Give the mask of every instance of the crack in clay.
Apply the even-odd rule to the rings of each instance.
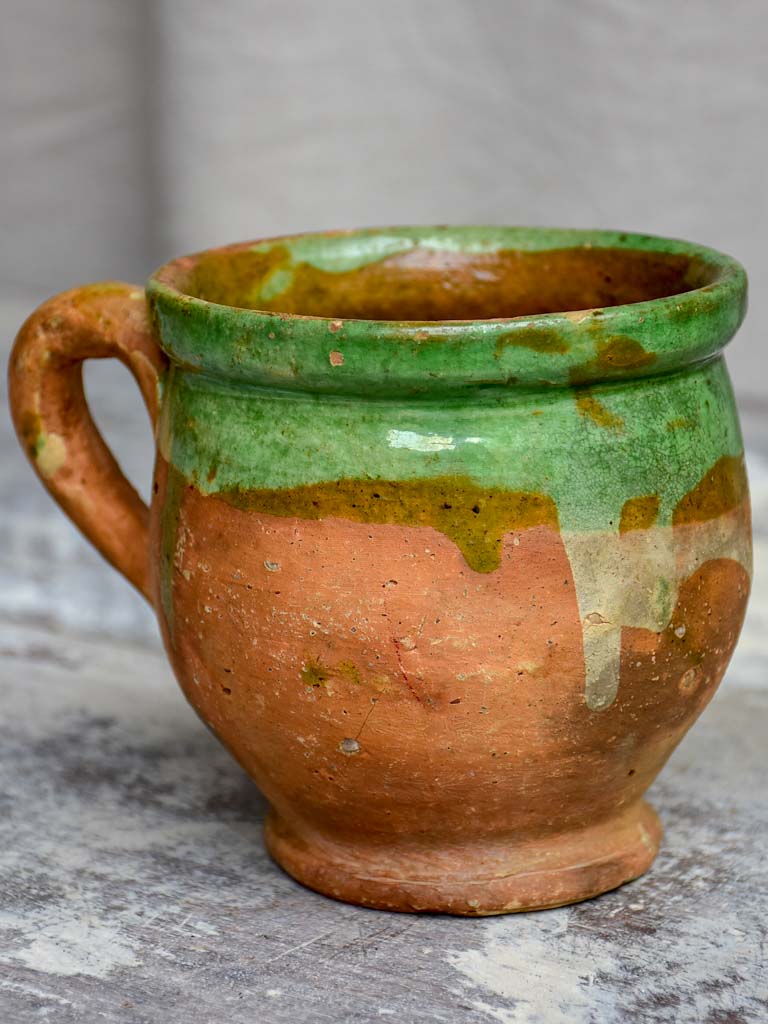
[[[423,702],[421,697],[410,681],[402,661],[401,650],[401,646],[399,641],[393,637],[392,640],[395,650],[398,664],[402,677],[408,689],[419,703],[422,704]]]

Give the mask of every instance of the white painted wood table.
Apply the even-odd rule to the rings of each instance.
[[[299,887],[269,860],[260,834],[265,802],[183,702],[158,645],[153,620],[137,596],[91,551],[53,506],[15,449],[6,416],[0,431],[0,808],[0,1024],[119,1022],[123,1024],[312,1024],[393,1020],[407,1024],[466,1021],[482,1024],[646,1024],[765,1024],[768,1020],[768,968],[766,964],[768,807],[768,409],[744,409],[756,522],[756,586],[741,645],[718,696],[675,755],[651,794],[667,828],[663,850],[648,876],[616,892],[571,908],[486,920],[388,914],[338,904]],[[120,369],[100,367],[89,375],[100,420],[135,480],[149,480],[150,441],[137,394]],[[18,320],[17,309],[0,307],[5,350]]]

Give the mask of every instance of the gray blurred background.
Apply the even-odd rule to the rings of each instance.
[[[309,229],[400,223],[463,222],[609,227],[676,235],[721,248],[743,261],[752,276],[752,315],[729,356],[737,387],[746,394],[762,394],[765,386],[758,325],[768,319],[768,263],[763,246],[768,227],[768,9],[764,0],[528,0],[220,0],[2,0],[2,145],[0,290],[37,299],[82,281],[111,277],[142,280],[155,265],[180,252],[244,238]]]
[[[0,324],[5,352],[22,317],[43,297],[78,283],[114,277],[142,281],[156,265],[181,252],[234,240],[300,230],[413,222],[485,222],[619,228],[680,236],[723,249],[742,260],[752,277],[751,314],[728,356],[746,424],[766,394],[761,326],[768,320],[768,185],[768,9],[765,0],[644,0],[220,0],[0,0],[0,130],[3,174],[0,195]],[[59,623],[130,637],[155,635],[150,616],[119,578],[105,569],[41,492],[6,431],[2,436],[7,535],[0,556],[0,614],[24,610]],[[104,430],[142,489],[149,478],[151,441],[136,389],[119,367],[88,368],[88,387]],[[753,470],[755,499],[763,492]]]

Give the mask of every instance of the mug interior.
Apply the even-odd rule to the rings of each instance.
[[[746,309],[746,275],[738,263],[724,254],[685,241],[618,232],[494,226],[424,226],[307,234],[240,243],[177,258],[153,273],[146,289],[161,345],[175,365],[219,379],[290,390],[362,395],[449,394],[481,389],[577,386],[672,372],[712,358],[735,333]]]
[[[534,250],[509,246],[479,250],[471,245],[442,248],[421,244],[383,255],[376,235],[335,235],[306,237],[303,245],[288,240],[212,251],[199,255],[179,285],[191,297],[227,306],[312,317],[367,320],[427,322],[485,320],[619,306],[681,294],[711,283],[715,276],[713,268],[691,254],[606,246],[572,245]]]

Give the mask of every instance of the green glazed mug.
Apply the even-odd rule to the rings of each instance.
[[[737,262],[710,249],[680,241],[612,232],[441,226],[313,234],[229,246],[174,260],[152,275],[146,289],[115,283],[85,286],[48,301],[22,327],[10,364],[11,400],[19,438],[46,487],[93,543],[153,603],[173,669],[190,703],[265,793],[271,805],[266,840],[275,859],[301,882],[331,896],[375,907],[479,915],[554,906],[596,895],[643,873],[657,853],[661,827],[642,795],[717,687],[737,640],[751,582],[750,512],[740,432],[722,350],[745,314],[746,277]],[[132,370],[156,427],[157,458],[149,510],[123,476],[90,418],[82,387],[82,360],[116,356]]]

